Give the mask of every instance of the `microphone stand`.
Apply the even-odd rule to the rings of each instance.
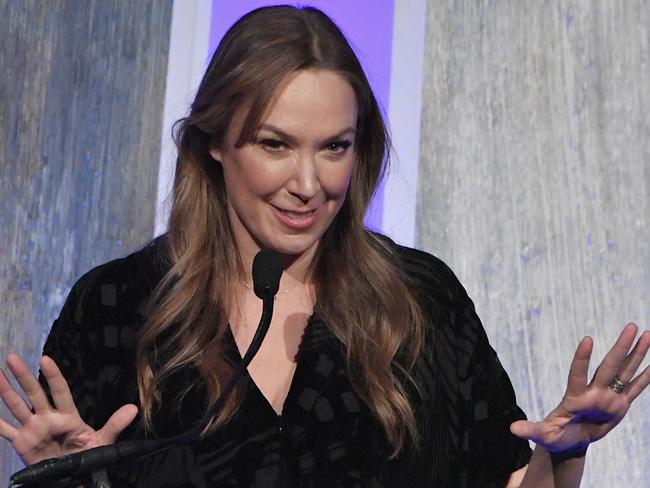
[[[105,446],[101,446],[58,458],[47,459],[27,467],[13,474],[10,479],[10,488],[39,488],[41,482],[59,480],[58,488],[78,486],[78,480],[82,479],[90,473],[92,488],[112,488],[105,467],[116,463],[127,457],[133,459],[143,457],[168,450],[179,445],[188,445],[197,440],[214,415],[221,410],[225,401],[244,375],[248,366],[259,349],[270,325],[277,286],[265,286],[262,291],[263,311],[256,332],[244,356],[218,398],[209,408],[198,423],[185,432],[169,438],[157,440],[127,441]],[[49,487],[57,486],[48,483]]]

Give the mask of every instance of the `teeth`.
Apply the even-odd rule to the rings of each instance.
[[[296,219],[300,219],[305,218],[312,214],[314,212],[293,212],[291,211],[281,210],[284,214],[291,218]]]

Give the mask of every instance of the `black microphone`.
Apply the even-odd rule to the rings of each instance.
[[[38,482],[58,480],[64,478],[78,478],[103,467],[108,466],[128,457],[134,458],[153,453],[168,446],[164,438],[163,440],[147,440],[120,442],[110,445],[100,446],[60,457],[47,459],[27,467],[11,476],[11,486]]]
[[[278,293],[280,279],[283,271],[283,260],[281,254],[272,249],[263,249],[257,253],[253,260],[252,269],[253,286],[255,294],[261,299],[264,299],[269,292],[273,296]]]
[[[128,441],[97,447],[60,457],[47,459],[29,466],[13,474],[10,479],[11,486],[15,486],[70,477],[78,478],[118,462],[126,458],[135,459],[171,448],[181,444],[189,444],[197,440],[214,415],[220,410],[230,393],[241,379],[249,364],[259,349],[270,325],[273,311],[274,297],[279,288],[279,283],[283,270],[283,260],[281,254],[271,249],[265,249],[258,252],[253,260],[252,273],[255,294],[263,300],[262,315],[255,334],[244,356],[218,398],[206,411],[198,423],[187,431],[170,438],[155,440]]]

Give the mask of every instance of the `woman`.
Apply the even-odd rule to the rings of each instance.
[[[578,486],[587,446],[613,428],[650,381],[650,370],[634,377],[650,345],[650,334],[645,331],[631,350],[638,328],[628,324],[589,384],[586,375],[592,344],[588,337],[578,345],[565,397],[543,422],[529,423],[516,404],[512,388],[463,289],[449,269],[432,256],[396,244],[363,228],[363,214],[382,173],[388,140],[378,106],[356,57],[337,27],[322,13],[312,8],[275,7],[258,9],[243,17],[226,34],[206,71],[189,116],[180,122],[177,138],[179,152],[169,233],[134,254],[92,270],[75,285],[46,342],[40,384],[15,354],[6,359],[34,412],[0,376],[0,395],[20,426],[0,421],[0,431],[27,463],[123,439],[172,435],[192,425],[217,397],[252,338],[262,306],[251,290],[251,261],[260,248],[274,248],[284,256],[284,270],[269,332],[246,377],[197,445],[179,448],[112,469],[111,476],[116,486]],[[539,444],[532,456],[526,438]]]

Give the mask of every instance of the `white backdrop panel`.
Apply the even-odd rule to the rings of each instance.
[[[417,245],[447,260],[473,297],[493,344],[511,376],[521,405],[531,418],[539,419],[560,401],[574,347],[584,334],[595,338],[595,357],[600,360],[627,320],[650,328],[650,237],[648,217],[650,213],[650,1],[611,2],[586,0],[533,2],[460,0],[428,3],[417,229]],[[650,395],[646,391],[614,434],[590,448],[584,487],[649,486],[650,468],[646,462],[650,441]]]

